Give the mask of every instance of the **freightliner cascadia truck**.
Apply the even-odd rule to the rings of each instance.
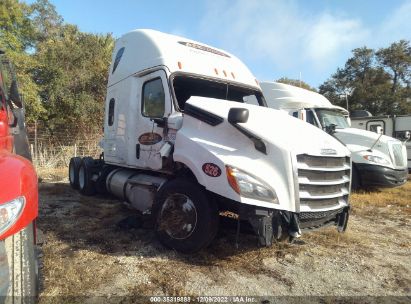
[[[281,83],[273,82],[261,82],[260,84],[269,107],[276,109],[283,110],[289,114],[301,119],[330,133],[343,143],[351,151],[352,165],[352,188],[355,189],[363,187],[395,187],[404,184],[407,180],[408,171],[407,166],[407,155],[405,141],[402,142],[394,138],[373,132],[351,128],[348,118],[348,111],[341,107],[332,105],[328,99],[321,94],[297,87]]]
[[[38,198],[37,177],[31,162],[31,158],[24,121],[24,113],[23,104],[18,89],[16,76],[11,62],[6,58],[4,53],[0,50],[0,190],[0,303],[35,303],[38,288],[38,271],[36,255],[36,229],[35,222],[38,212]]]
[[[340,232],[346,229],[348,217],[351,161],[348,149],[331,136],[314,127],[295,119],[280,111],[268,108],[256,79],[244,64],[232,54],[192,40],[151,30],[133,30],[116,41],[109,73],[104,122],[104,137],[101,143],[104,152],[99,159],[73,157],[69,163],[69,177],[71,185],[86,195],[107,191],[130,204],[143,214],[150,215],[158,238],[164,245],[186,253],[196,252],[210,244],[217,232],[220,212],[230,211],[238,214],[239,222],[248,220],[258,237],[260,244],[270,246],[274,240],[299,236],[302,230],[334,224]]]

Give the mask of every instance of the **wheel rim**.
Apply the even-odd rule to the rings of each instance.
[[[165,201],[161,209],[159,220],[159,229],[165,231],[171,238],[176,239],[186,239],[191,236],[194,231],[197,224],[197,215],[196,208],[192,200],[187,196],[183,194],[176,193],[169,196]]]
[[[84,189],[85,183],[85,171],[84,166],[80,166],[79,171],[79,185],[80,189]]]
[[[70,167],[69,165],[69,178],[71,183],[74,184],[75,181],[74,180],[75,178],[74,177],[75,175],[74,170],[75,172],[74,167],[72,164]]]

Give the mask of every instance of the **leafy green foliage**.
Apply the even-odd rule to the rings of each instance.
[[[42,121],[50,133],[57,131],[63,127],[72,133],[84,137],[91,132],[97,133],[101,130],[104,107],[104,100],[107,81],[107,72],[110,62],[114,40],[111,34],[102,35],[83,33],[76,26],[63,23],[63,19],[56,11],[54,6],[47,0],[38,0],[30,5],[24,3],[17,0],[2,0],[0,4],[0,48],[4,49],[9,59],[14,63],[18,76],[20,91],[25,99],[27,121]]]
[[[111,35],[97,35],[80,32],[76,26],[70,25],[65,25],[60,28],[60,34],[40,42],[35,57],[38,63],[34,78],[41,89],[40,95],[44,106],[47,110],[47,117],[48,127],[52,130],[64,126],[69,126],[73,133],[84,133],[97,132],[101,130],[107,79],[107,72],[111,57],[114,40]]]
[[[373,115],[392,114],[406,114],[411,113],[411,92],[410,88],[411,76],[411,49],[409,41],[401,40],[377,51],[365,47],[354,49],[352,57],[348,59],[344,67],[337,69],[336,73],[329,79],[320,86],[320,93],[326,96],[333,103],[345,107],[346,103],[346,95],[349,101],[349,110],[356,110],[362,109],[370,111]]]

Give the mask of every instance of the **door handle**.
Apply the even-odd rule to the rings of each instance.
[[[136,158],[139,159],[140,157],[140,144],[136,144]]]

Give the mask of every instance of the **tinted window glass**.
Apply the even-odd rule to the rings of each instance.
[[[180,110],[184,110],[185,103],[190,97],[195,96],[226,100],[257,105],[265,105],[261,92],[253,88],[239,86],[216,81],[212,79],[201,79],[188,76],[176,76],[173,81],[173,85],[174,91]]]
[[[122,48],[120,48],[116,55],[115,60],[113,66],[112,74],[114,73],[120,61],[125,49],[123,46]]]
[[[144,116],[151,117],[161,118],[164,116],[165,108],[165,96],[164,89],[162,84],[162,80],[160,78],[156,78],[145,83],[143,87],[143,92],[142,113]]]

